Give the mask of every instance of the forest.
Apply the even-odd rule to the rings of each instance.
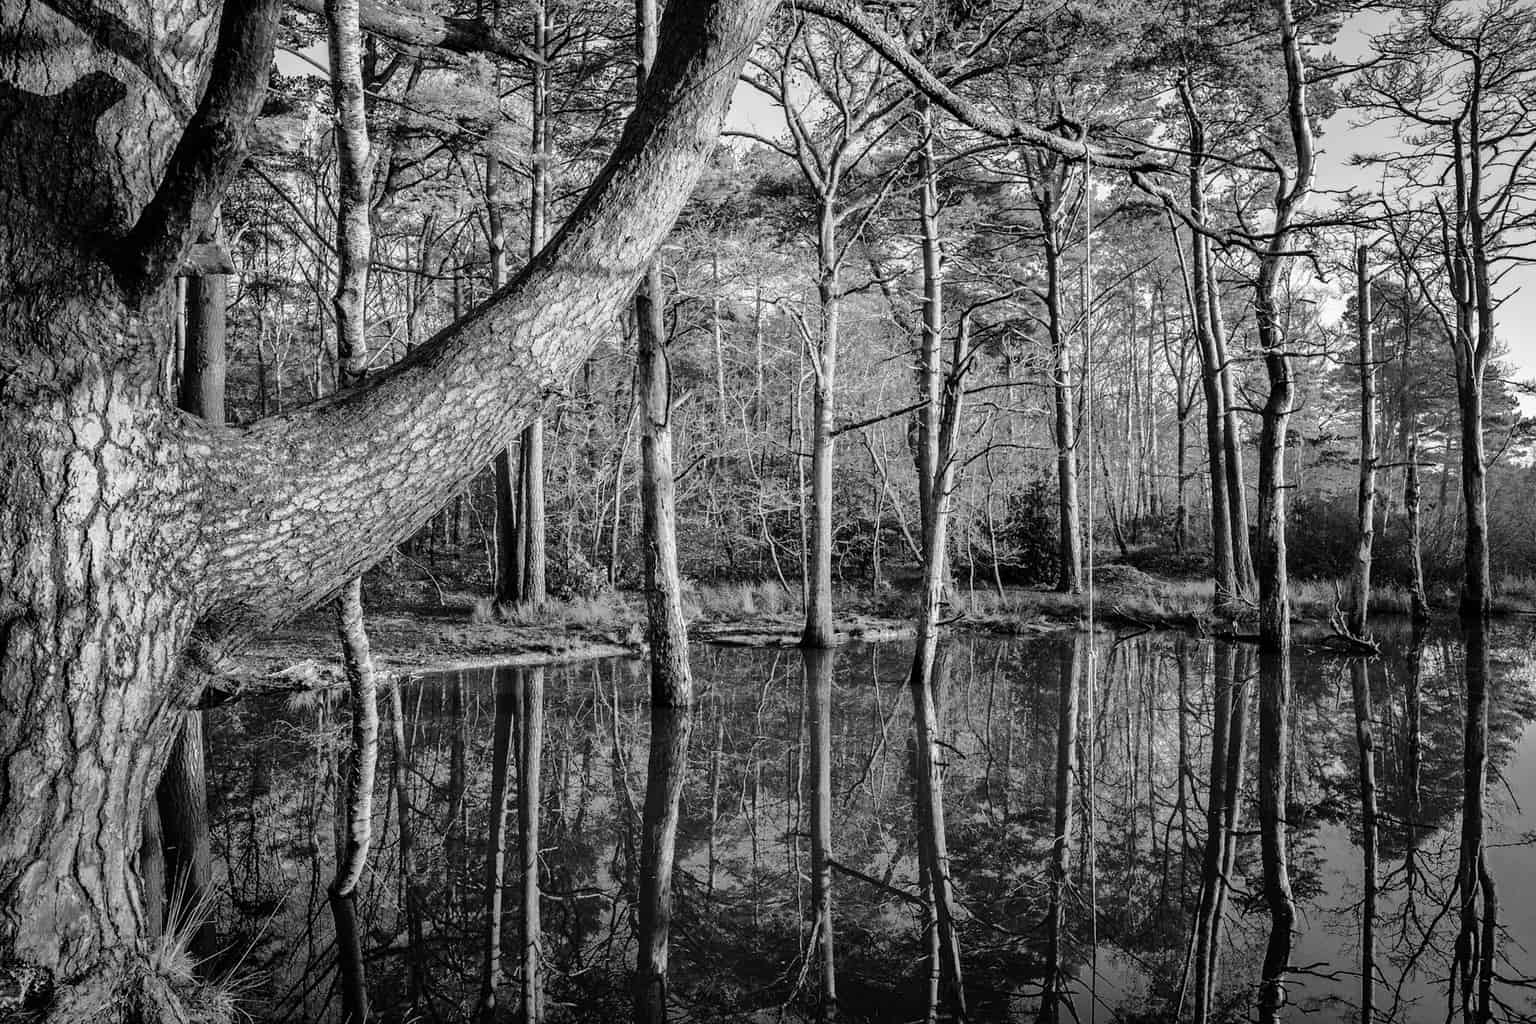
[[[635,0],[634,5],[550,0],[2,0],[0,51],[0,1021],[1195,1021],[1536,1019],[1536,907],[1519,885],[1536,870],[1536,758],[1523,737],[1536,712],[1535,382],[1536,5],[1526,0],[1005,0]]]

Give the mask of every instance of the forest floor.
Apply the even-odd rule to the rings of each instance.
[[[644,653],[645,612],[643,594],[620,591],[589,599],[553,601],[535,610],[497,609],[468,589],[423,588],[420,581],[370,578],[367,625],[376,665],[385,673],[401,675],[505,665],[540,665]],[[1240,634],[1251,627],[1212,616],[1210,581],[1153,576],[1125,565],[1104,565],[1095,570],[1092,612],[1095,626],[1114,630],[1177,629],[1202,634]],[[801,622],[798,593],[788,594],[777,584],[690,585],[685,600],[692,640],[725,646],[786,647],[797,644]],[[957,632],[1021,635],[1085,628],[1089,613],[1089,595],[1014,587],[963,591],[945,609],[945,625]],[[239,675],[274,688],[302,688],[339,682],[338,643],[331,607],[321,606],[253,642],[242,655]],[[914,636],[919,597],[911,590],[844,587],[836,594],[840,642],[908,639]],[[1303,634],[1326,633],[1340,597],[1332,582],[1297,582],[1293,587],[1293,616]],[[1373,593],[1372,615],[1406,614],[1407,596],[1389,589]]]

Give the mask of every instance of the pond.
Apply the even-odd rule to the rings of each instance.
[[[1496,1020],[1536,1014],[1529,978],[1536,973],[1536,736],[1530,624],[1500,623],[1482,638],[1379,626],[1383,656],[1354,661],[1293,649],[1287,743],[1269,776],[1289,783],[1284,816],[1264,811],[1260,693],[1284,668],[1247,647],[1170,633],[953,639],[943,650],[933,693],[938,735],[928,744],[943,784],[937,808],[919,779],[907,643],[851,646],[829,653],[696,647],[692,656],[701,696],[691,717],[649,710],[643,661],[623,659],[556,668],[461,672],[409,681],[385,698],[370,867],[357,902],[360,963],[375,1016],[390,1020],[521,1019],[521,979],[531,963],[543,1020],[614,1021],[633,1017],[636,958],[669,920],[665,983],[648,990],[676,1021],[913,1020],[966,1018],[979,1021],[1252,1019],[1272,930],[1263,846],[1283,832],[1296,918],[1283,989],[1283,1017],[1358,1021],[1366,997],[1377,1020],[1441,1020],[1484,995]],[[245,1009],[260,1020],[340,1020],[337,943],[325,893],[335,864],[338,766],[347,736],[347,710],[332,698],[309,696],[246,701],[209,716],[214,845],[225,890],[215,914]],[[526,889],[522,863],[537,848],[538,890]],[[934,855],[936,829],[947,839],[947,861]]]

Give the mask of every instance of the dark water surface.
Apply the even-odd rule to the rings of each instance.
[[[374,1015],[387,1020],[521,1020],[525,963],[541,975],[535,1011],[550,1022],[632,1019],[637,950],[654,946],[666,910],[654,867],[666,862],[669,798],[678,794],[667,985],[649,991],[675,1021],[957,1019],[984,1021],[1254,1019],[1271,931],[1261,840],[1283,833],[1296,914],[1280,1016],[1298,1020],[1358,1020],[1367,997],[1375,1020],[1442,1021],[1483,1000],[1494,1020],[1523,1020],[1535,1013],[1536,937],[1536,741],[1530,624],[1500,624],[1481,642],[1442,627],[1422,636],[1378,625],[1385,655],[1365,662],[1294,649],[1284,759],[1260,772],[1261,690],[1283,677],[1251,649],[1165,633],[1087,638],[957,639],[945,650],[935,691],[943,806],[925,808],[913,779],[919,753],[906,644],[860,645],[810,659],[798,652],[695,648],[693,665],[703,693],[691,719],[649,711],[643,662],[626,659],[547,669],[463,672],[401,685],[398,747],[385,695],[370,867],[358,900],[363,965]],[[249,701],[210,716],[215,848],[229,891],[216,913],[220,934],[243,950],[244,1007],[260,1020],[340,1020],[336,944],[325,891],[334,868],[337,769],[347,709],[308,697]],[[493,1006],[484,1009],[491,851],[500,830],[505,864]],[[536,811],[541,893],[535,955],[525,956],[522,854]],[[934,909],[926,849],[936,821],[946,834],[953,906]],[[1266,814],[1258,794],[1265,776],[1289,782],[1285,814]],[[521,792],[537,747],[538,799]],[[938,965],[957,949],[960,982]]]

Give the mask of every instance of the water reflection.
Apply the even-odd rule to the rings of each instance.
[[[1536,870],[1523,804],[1536,787],[1528,631],[1505,626],[1490,634],[1387,634],[1386,656],[1369,662],[1323,658],[1298,645],[1287,658],[1261,657],[1250,648],[1162,633],[1102,641],[1093,680],[1084,637],[958,641],[938,651],[926,684],[913,676],[910,646],[880,645],[811,653],[694,649],[695,672],[710,683],[693,716],[650,709],[641,665],[622,661],[555,669],[469,673],[408,683],[390,695],[374,812],[373,854],[356,902],[354,945],[327,912],[348,712],[316,698],[244,702],[211,715],[216,875],[226,895],[215,923],[224,944],[243,950],[253,989],[246,1008],[260,1020],[341,1020],[342,951],[354,946],[376,1020],[619,1020],[1246,1020],[1270,1012],[1283,1019],[1518,1019],[1536,1008],[1519,979],[1535,974],[1536,899],[1493,883]]]

